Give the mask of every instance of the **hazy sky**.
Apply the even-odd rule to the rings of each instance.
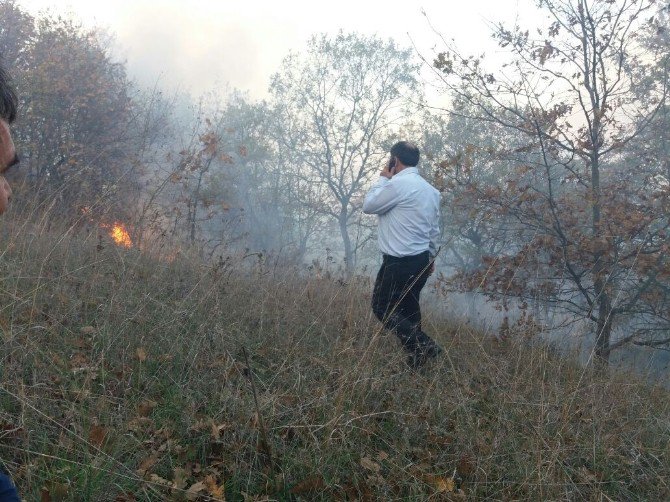
[[[159,77],[165,87],[179,86],[196,94],[227,86],[248,90],[253,97],[264,97],[271,76],[278,68],[283,57],[291,50],[300,50],[311,34],[319,32],[335,33],[340,29],[390,36],[405,45],[410,45],[410,36],[422,52],[428,54],[438,41],[421,10],[425,10],[434,27],[447,38],[453,38],[466,53],[496,50],[490,40],[488,23],[501,20],[512,24],[518,11],[525,15],[535,11],[532,0],[426,0],[399,2],[368,0],[339,0],[322,2],[309,0],[59,0],[18,0],[22,6],[35,13],[47,8],[60,12],[72,13],[86,25],[102,26],[117,38],[119,58],[127,60],[131,76],[143,85],[152,85]]]

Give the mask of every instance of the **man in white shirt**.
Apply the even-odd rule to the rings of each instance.
[[[417,166],[420,156],[419,149],[411,142],[404,141],[394,144],[391,150],[391,158],[380,174],[380,178],[367,194],[363,206],[365,214],[377,214],[379,218],[378,229],[378,243],[384,259],[377,277],[373,293],[372,308],[376,316],[386,327],[397,335],[406,351],[410,354],[408,364],[413,368],[421,367],[429,358],[436,357],[442,350],[431,338],[422,331],[419,299],[420,293],[433,271],[439,233],[440,192],[419,175]]]

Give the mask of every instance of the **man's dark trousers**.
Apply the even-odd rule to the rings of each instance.
[[[386,328],[394,332],[401,342],[406,351],[412,354],[421,353],[434,344],[433,340],[424,333],[421,328],[421,315],[419,303],[420,293],[430,275],[430,256],[428,251],[417,255],[399,258],[384,254],[382,265],[377,276],[373,292],[372,304],[373,312]]]
[[[8,476],[1,472],[0,473],[0,502],[20,502],[20,499],[14,486],[12,482]]]

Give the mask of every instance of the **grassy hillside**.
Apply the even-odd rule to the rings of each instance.
[[[13,475],[26,500],[333,500],[427,500],[521,499],[670,500],[670,397],[665,390],[647,387],[628,374],[594,374],[544,348],[530,346],[521,335],[499,344],[465,328],[427,321],[427,327],[446,348],[447,356],[418,373],[406,371],[397,341],[380,329],[369,313],[369,284],[365,281],[344,283],[320,277],[313,271],[284,271],[255,257],[234,257],[210,267],[183,257],[169,263],[110,244],[35,231],[19,238],[7,227],[0,227],[0,325],[2,332],[0,396],[0,460]]]

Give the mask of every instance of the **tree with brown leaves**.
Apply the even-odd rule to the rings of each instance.
[[[517,162],[515,171],[501,178],[498,186],[460,177],[472,201],[497,221],[502,217],[516,221],[515,246],[503,253],[484,257],[482,267],[460,278],[469,289],[480,289],[497,298],[540,299],[580,320],[593,322],[595,339],[594,356],[606,362],[612,350],[627,343],[654,346],[667,345],[670,322],[668,293],[670,234],[667,208],[670,185],[656,178],[661,163],[627,155],[657,117],[665,102],[667,91],[665,80],[649,77],[666,66],[667,54],[648,50],[644,34],[657,28],[654,0],[541,0],[538,4],[550,18],[549,25],[534,32],[521,28],[496,27],[495,38],[510,57],[499,71],[487,72],[483,58],[464,57],[450,47],[438,56],[433,64],[449,91],[468,106],[470,117],[503,128],[524,140],[523,144],[497,150],[498,158]],[[459,163],[444,166],[452,177]],[[623,332],[613,339],[613,331],[618,325]]]

